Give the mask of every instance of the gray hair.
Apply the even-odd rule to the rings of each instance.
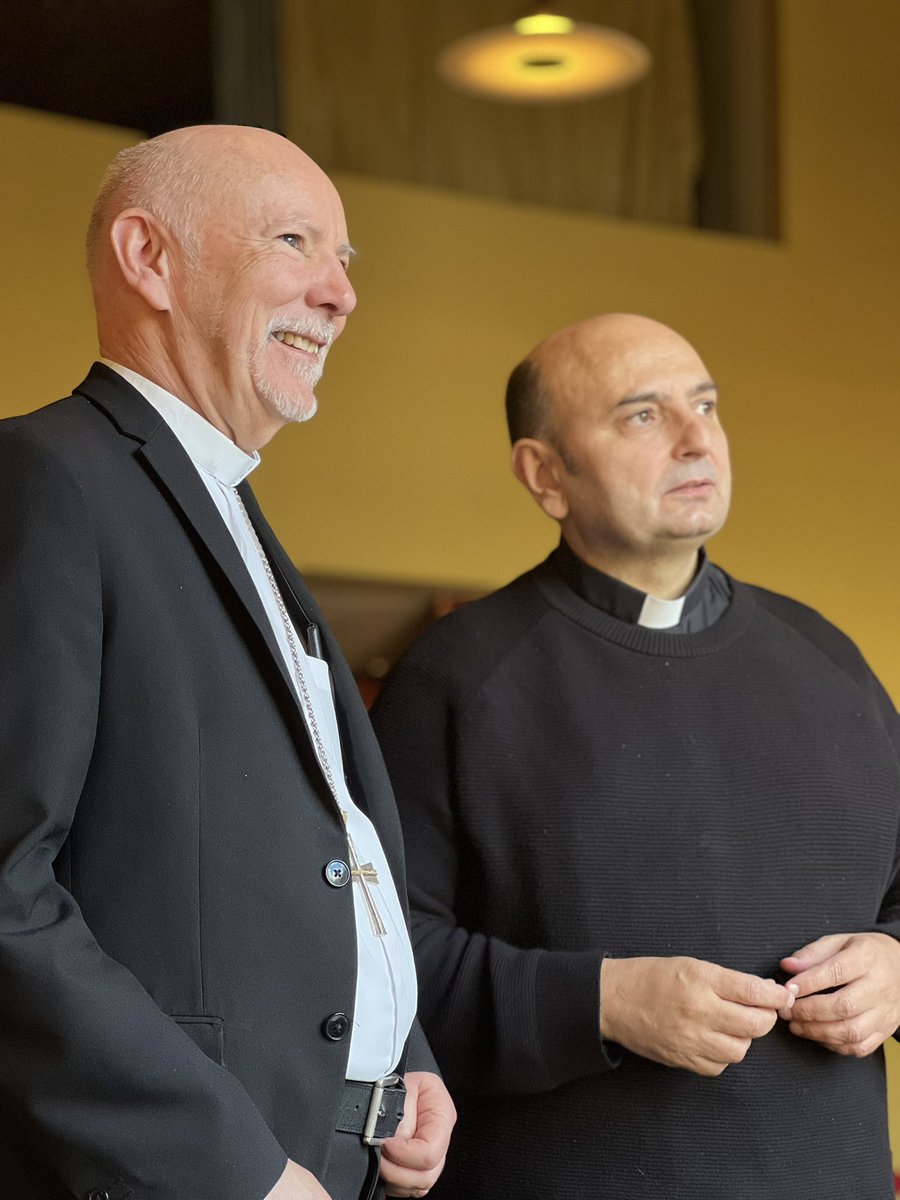
[[[162,136],[127,147],[117,154],[107,169],[93,207],[87,231],[86,246],[88,270],[92,270],[109,224],[117,213],[131,207],[143,208],[153,214],[179,242],[189,263],[196,263],[199,257],[200,243],[198,228],[207,203],[206,173],[199,166],[196,157],[186,153],[183,142]]]

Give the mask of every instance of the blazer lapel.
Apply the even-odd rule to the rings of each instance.
[[[102,364],[95,364],[86,381],[75,390],[102,408],[124,434],[138,442],[134,456],[146,464],[178,507],[230,587],[235,591],[273,658],[295,705],[296,696],[283,658],[258,593],[234,541],[196,469],[178,439],[158,412],[123,378]]]
[[[137,443],[134,453],[156,477],[183,515],[208,555],[213,570],[219,570],[236,593],[271,654],[288,694],[299,748],[311,780],[338,820],[337,809],[316,757],[290,676],[259,595],[233,540],[187,453],[159,413],[122,377],[102,364],[95,363],[86,381],[74,390],[102,409],[122,433]],[[316,602],[262,514],[247,482],[238,487],[262,546],[278,577],[288,585],[284,598],[303,637],[310,621],[318,626],[333,681],[345,769],[355,801],[372,815],[378,814],[378,826],[401,897],[406,894],[399,819],[393,804],[385,767],[353,676]]]

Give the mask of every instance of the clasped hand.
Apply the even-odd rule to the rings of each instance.
[[[900,943],[894,938],[881,932],[851,934],[841,933],[819,938],[781,961],[782,968],[793,977],[788,986],[798,997],[792,1007],[780,1014],[789,1021],[790,1031],[800,1037],[810,1039],[839,1054],[858,1057],[868,1056],[900,1027]]]
[[[730,1065],[742,1062],[753,1040],[769,1033],[779,1016],[787,1021],[791,1032],[841,1054],[862,1057],[872,1053],[900,1027],[900,943],[884,933],[828,934],[781,960],[781,968],[792,976],[787,985],[686,956],[605,959],[601,968],[600,1035],[648,1059],[706,1076],[718,1076]]]
[[[790,991],[776,982],[686,956],[669,957],[645,957],[603,960],[601,971],[601,1034],[606,1040],[615,1042],[642,1056],[665,1065],[684,1068],[704,1076],[716,1076],[744,1058],[753,1039],[767,1034],[776,1022],[779,1010],[785,1011],[794,1002]]]

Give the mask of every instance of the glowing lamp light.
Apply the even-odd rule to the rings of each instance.
[[[557,14],[539,13],[519,19],[512,26],[489,29],[460,39],[443,49],[436,62],[438,74],[450,85],[477,96],[516,103],[552,103],[580,99],[624,88],[642,78],[650,68],[651,57],[645,46],[630,35],[604,27],[575,21]]]
[[[522,35],[555,34],[570,34],[575,27],[575,23],[572,19],[558,15],[546,13],[538,13],[520,19],[513,23],[513,27],[516,33]]]

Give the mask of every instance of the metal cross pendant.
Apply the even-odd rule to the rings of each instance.
[[[346,811],[341,810],[347,833],[352,879],[360,885],[363,898],[374,936],[386,937],[387,929],[382,919],[369,885],[379,883],[377,870],[371,862],[361,863],[353,840],[349,832],[348,815]]]

